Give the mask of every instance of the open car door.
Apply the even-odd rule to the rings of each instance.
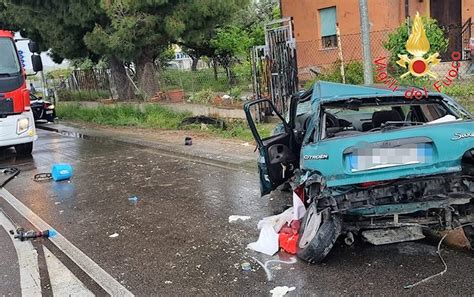
[[[293,176],[294,169],[298,168],[299,160],[299,151],[295,145],[293,130],[284,119],[276,110],[272,102],[265,99],[260,99],[245,104],[244,109],[248,123],[256,142],[259,153],[258,167],[260,178],[260,182],[261,196],[266,195]],[[273,122],[277,121],[276,126],[271,136],[266,138],[262,138],[259,133],[257,128],[257,124],[262,118]]]

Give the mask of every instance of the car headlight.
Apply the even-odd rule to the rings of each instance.
[[[17,121],[17,134],[21,134],[25,132],[29,129],[29,119],[27,118],[22,118]]]

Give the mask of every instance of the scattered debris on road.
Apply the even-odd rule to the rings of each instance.
[[[4,175],[8,175],[8,176],[5,180],[1,182],[0,187],[1,188],[2,188],[14,178],[20,173],[20,170],[16,168],[12,167],[8,167],[6,168],[0,168],[0,172],[4,174]]]
[[[34,181],[39,182],[43,182],[53,180],[57,182],[60,181],[69,181],[73,174],[73,169],[71,165],[66,163],[63,163],[59,164],[53,164],[51,168],[51,173],[39,173],[35,175],[34,176]]]
[[[72,177],[73,173],[73,169],[71,165],[66,163],[63,163],[59,164],[54,164],[52,165],[51,174],[54,181],[59,181],[68,180]]]
[[[115,233],[108,236],[111,238],[115,238],[119,236],[119,234]]]
[[[251,217],[249,216],[244,216],[234,215],[230,215],[228,219],[229,223],[230,223],[240,220],[245,221],[251,219]]]
[[[132,202],[130,203],[136,205],[138,203],[139,199],[137,196],[133,196],[128,198],[129,202]]]
[[[252,267],[250,263],[249,262],[245,262],[241,264],[242,270],[245,271],[251,271],[252,269]]]
[[[278,286],[271,290],[270,289],[270,293],[272,293],[272,297],[277,297],[286,295],[287,293],[295,290],[296,288],[296,287]]]
[[[11,229],[10,234],[14,235],[14,238],[19,240],[22,241],[30,239],[55,237],[54,236],[58,233],[54,230],[36,231],[32,230],[28,231],[26,231],[25,232],[23,228],[17,228],[16,232],[12,230]]]
[[[191,146],[192,144],[192,138],[190,137],[185,137],[185,145],[187,146]]]

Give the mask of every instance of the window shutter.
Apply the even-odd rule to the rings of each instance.
[[[321,36],[323,37],[327,36],[336,35],[336,7],[329,7],[331,8],[327,8],[319,10],[320,16]]]

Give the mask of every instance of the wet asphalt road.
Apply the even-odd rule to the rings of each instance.
[[[13,150],[0,151],[0,163],[17,166],[23,172],[5,188],[64,236],[133,293],[137,295],[266,295],[276,286],[295,286],[296,290],[288,295],[314,294],[319,295],[357,294],[412,295],[468,295],[474,293],[474,253],[444,249],[443,254],[449,267],[446,274],[410,290],[402,289],[405,285],[441,271],[443,267],[436,255],[436,247],[428,242],[420,242],[376,247],[359,243],[351,248],[338,244],[322,265],[309,265],[300,261],[293,265],[281,264],[272,268],[274,280],[268,283],[264,272],[250,257],[262,260],[277,258],[287,260],[290,256],[282,252],[271,258],[245,249],[247,244],[257,239],[256,224],[262,217],[273,214],[282,195],[273,195],[272,200],[259,198],[257,173],[211,163],[169,152],[109,140],[72,138],[51,132],[39,131],[39,138],[32,158],[16,158]],[[49,171],[51,163],[71,163],[75,171],[71,182],[36,183],[32,179],[36,173]],[[229,215],[248,215],[253,219],[243,222],[227,223]],[[254,269],[250,272],[241,271],[240,263],[250,261]],[[139,198],[137,205],[128,202],[131,195]],[[7,234],[1,233],[1,248]],[[14,265],[5,260],[0,260],[1,265]],[[115,232],[120,236],[110,238]]]

